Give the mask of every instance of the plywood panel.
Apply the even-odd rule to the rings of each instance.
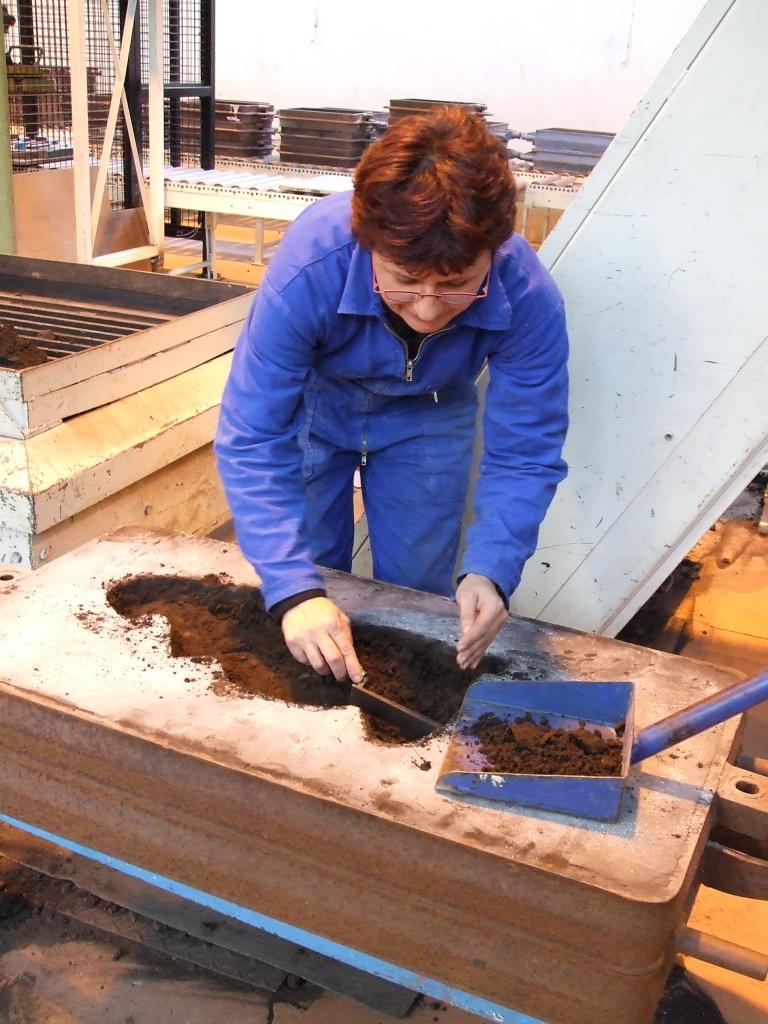
[[[16,249],[17,255],[63,261],[75,261],[74,181],[71,167],[51,170],[17,173],[13,175],[14,204],[16,223]],[[94,251],[96,255],[107,252],[120,251],[148,243],[146,220],[141,210],[113,211],[105,194],[101,213],[99,230]],[[150,269],[149,261],[141,261],[133,269]],[[91,174],[93,191],[97,170],[93,168]]]
[[[216,468],[212,447],[209,443],[49,529],[31,538],[31,563],[34,568],[103,534],[123,526],[140,525],[194,535],[206,535],[218,527],[229,518],[229,510]]]

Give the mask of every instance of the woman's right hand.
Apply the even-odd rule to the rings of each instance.
[[[354,683],[361,682],[365,674],[354,649],[349,617],[327,597],[316,597],[308,599],[285,613],[281,622],[284,639],[290,652],[297,661],[310,666],[321,675],[333,674],[338,681],[348,678]]]

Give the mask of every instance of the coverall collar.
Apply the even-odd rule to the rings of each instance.
[[[338,308],[338,313],[369,316],[380,316],[382,311],[381,299],[372,290],[372,266],[371,253],[356,242],[354,247],[341,299]],[[491,268],[487,296],[457,315],[455,322],[468,326],[494,330],[505,330],[511,327],[513,312],[499,274],[495,258]]]

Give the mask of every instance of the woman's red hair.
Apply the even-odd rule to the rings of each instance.
[[[447,274],[461,272],[474,263],[485,250],[495,251],[511,234],[514,227],[516,189],[504,143],[490,131],[482,118],[459,107],[445,107],[429,114],[406,117],[389,128],[383,138],[368,148],[356,170],[352,210],[352,229],[360,244],[416,275],[432,272]]]

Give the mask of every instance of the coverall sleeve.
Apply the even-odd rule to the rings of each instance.
[[[272,288],[267,277],[259,289],[235,349],[231,371],[223,395],[214,448],[219,470],[230,505],[240,548],[261,578],[263,595],[267,608],[297,593],[324,587],[324,581],[312,561],[304,526],[306,499],[298,434],[303,416],[303,388],[313,361],[318,329],[309,318],[292,312],[282,295]]]
[[[522,337],[510,335],[489,359],[489,377],[483,421],[483,449],[474,499],[474,521],[467,532],[460,576],[476,572],[493,580],[507,596],[519,585],[524,564],[536,548],[539,528],[558,486],[568,470],[561,454],[568,423],[567,332],[562,302],[552,312]]]

